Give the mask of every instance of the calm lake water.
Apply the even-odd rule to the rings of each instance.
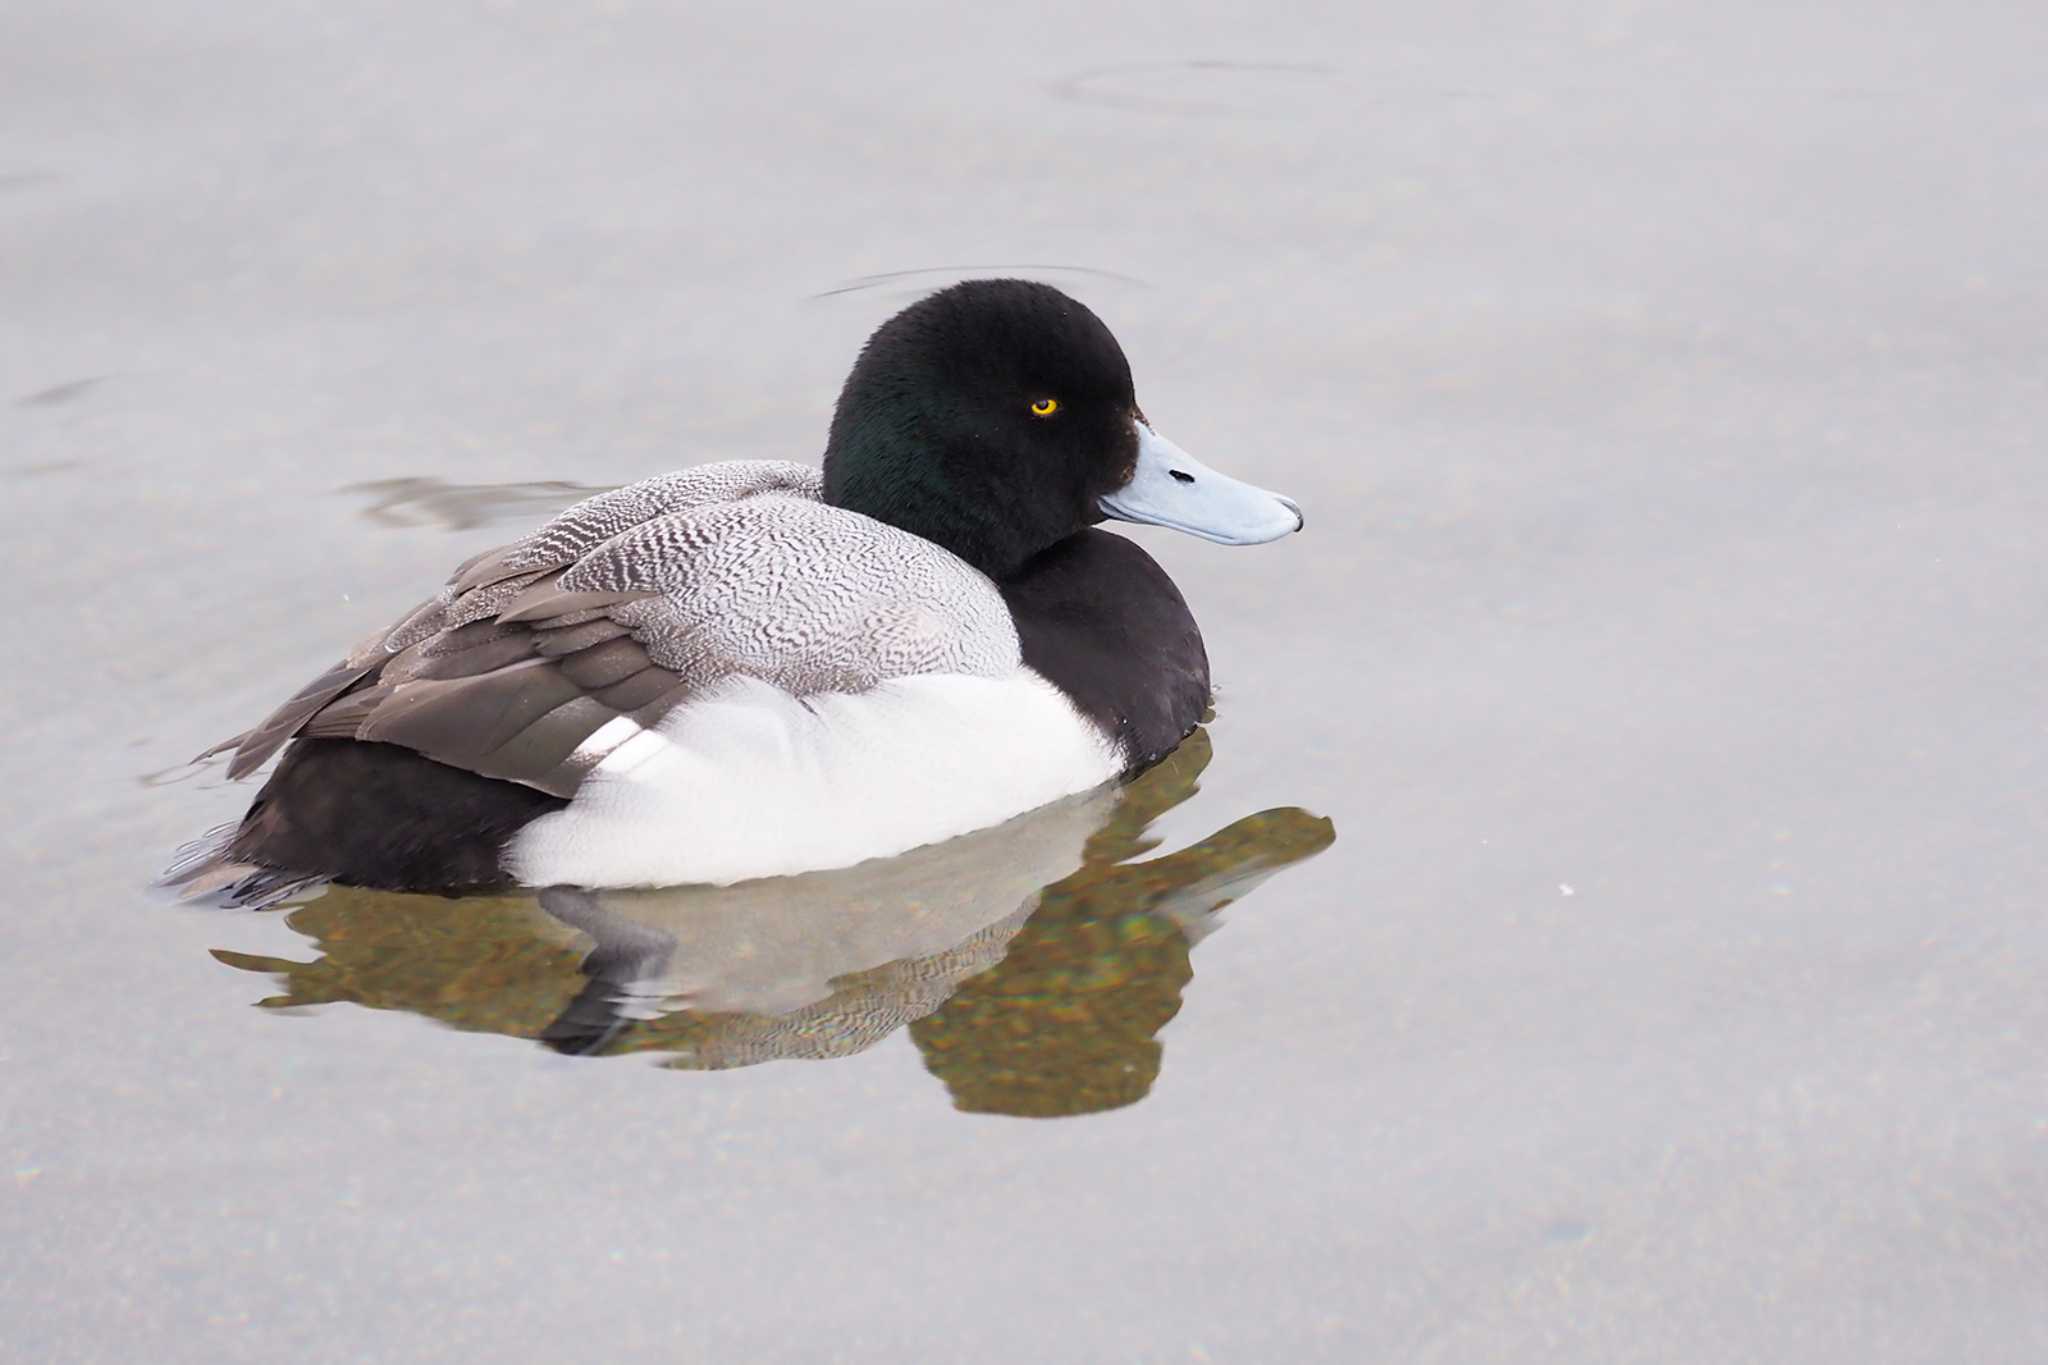
[[[9,508],[6,834],[13,884],[0,1012],[0,1354],[11,1360],[1286,1361],[2041,1361],[2048,1350],[2048,130],[2036,5],[1224,6],[859,7],[16,3],[0,21],[0,469]],[[445,902],[340,891],[276,913],[177,908],[146,889],[173,850],[251,796],[188,756],[234,731],[474,554],[592,489],[714,457],[815,458],[838,383],[865,333],[927,287],[987,272],[1031,274],[1084,297],[1123,338],[1147,413],[1195,456],[1302,502],[1306,534],[1242,551],[1141,531],[1203,622],[1220,687],[1213,724],[1145,781],[897,862],[753,889]]]

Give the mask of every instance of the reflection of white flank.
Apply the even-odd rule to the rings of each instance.
[[[517,835],[507,851],[508,868],[526,885],[651,886],[732,881],[846,866],[951,838],[1105,782],[1119,772],[1121,759],[1107,739],[1037,672],[1021,667],[1007,676],[921,675],[891,680],[864,692],[794,697],[754,678],[730,678],[607,752],[566,809],[541,817]]]
[[[832,996],[841,978],[888,964],[936,958],[994,925],[1005,925],[1004,943],[1036,907],[1041,890],[1081,867],[1083,847],[1121,801],[1122,788],[1105,787],[984,830],[909,853],[836,871],[742,882],[729,887],[691,886],[651,890],[588,891],[560,886],[542,893],[544,909],[593,937],[621,995],[639,997],[619,1010],[630,1017],[650,1017],[676,1008],[773,1016],[791,1013]]]

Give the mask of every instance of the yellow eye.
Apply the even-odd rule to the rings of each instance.
[[[1031,412],[1037,417],[1045,417],[1055,414],[1060,408],[1060,403],[1055,399],[1048,397],[1034,401],[1031,405]]]

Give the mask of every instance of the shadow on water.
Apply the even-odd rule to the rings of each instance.
[[[857,1054],[906,1025],[927,1066],[963,1111],[1033,1116],[1075,1115],[1131,1105],[1149,1092],[1163,1060],[1157,1031],[1176,1014],[1192,974],[1190,948],[1216,926],[1218,913],[1275,874],[1327,848],[1336,836],[1331,822],[1290,806],[1247,816],[1182,850],[1138,861],[1158,843],[1146,831],[1161,814],[1193,796],[1212,750],[1200,729],[1176,753],[1129,785],[1071,799],[978,834],[850,869],[717,887],[598,892],[558,886],[535,895],[451,900],[338,889],[288,912],[287,924],[320,949],[309,962],[215,950],[223,964],[276,976],[282,992],[259,1003],[275,1008],[347,1003],[419,1013],[457,1028],[532,1038],[572,1055],[659,1053],[673,1070],[721,1069],[786,1059],[826,1059]]]

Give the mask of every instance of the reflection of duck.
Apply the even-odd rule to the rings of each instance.
[[[701,1068],[743,1065],[785,1057],[826,1057],[856,1052],[942,1001],[960,981],[992,965],[1031,911],[1041,889],[1081,865],[1086,841],[1120,803],[1115,789],[1055,804],[1007,824],[848,870],[758,880],[724,888],[701,886],[630,892],[550,888],[539,893],[543,910],[590,936],[597,946],[582,966],[590,984],[541,1036],[565,1052],[603,1049],[635,1018],[649,1025],[629,1047],[673,1050],[681,1063]],[[722,1022],[708,1034],[698,1025],[711,1016]]]
[[[1190,944],[1210,926],[1212,913],[1275,872],[1325,848],[1335,835],[1328,821],[1289,807],[1249,817],[1184,850],[1145,862],[1126,862],[1151,847],[1143,833],[1158,815],[1193,795],[1211,749],[1200,729],[1177,753],[1129,785],[1062,802],[991,830],[850,869],[712,888],[596,892],[556,887],[538,896],[443,901],[339,888],[289,912],[288,924],[320,945],[322,957],[306,963],[217,951],[223,963],[279,975],[284,992],[262,1003],[275,1007],[347,1002],[420,1013],[458,1027],[541,1039],[563,1052],[662,1052],[674,1068],[724,1068],[786,1058],[829,1058],[861,1051],[908,1022],[929,1066],[966,1110],[1038,1114],[1077,1113],[1131,1102],[1146,1093],[1160,1063],[1153,1032],[1177,1011]]]
[[[1092,842],[1082,868],[1042,892],[1035,912],[1012,940],[1000,965],[966,982],[934,1012],[910,1025],[929,1070],[946,1082],[959,1109],[1046,1118],[1116,1108],[1142,1099],[1159,1073],[1163,1050],[1154,1035],[1179,1012],[1182,991],[1192,976],[1189,949],[1215,926],[1214,916],[1279,870],[1326,847],[1334,835],[1331,825],[1294,807],[1246,817],[1184,850],[1141,864],[1120,861],[1143,849],[1137,837],[1155,811],[1131,821],[1122,810]]]

